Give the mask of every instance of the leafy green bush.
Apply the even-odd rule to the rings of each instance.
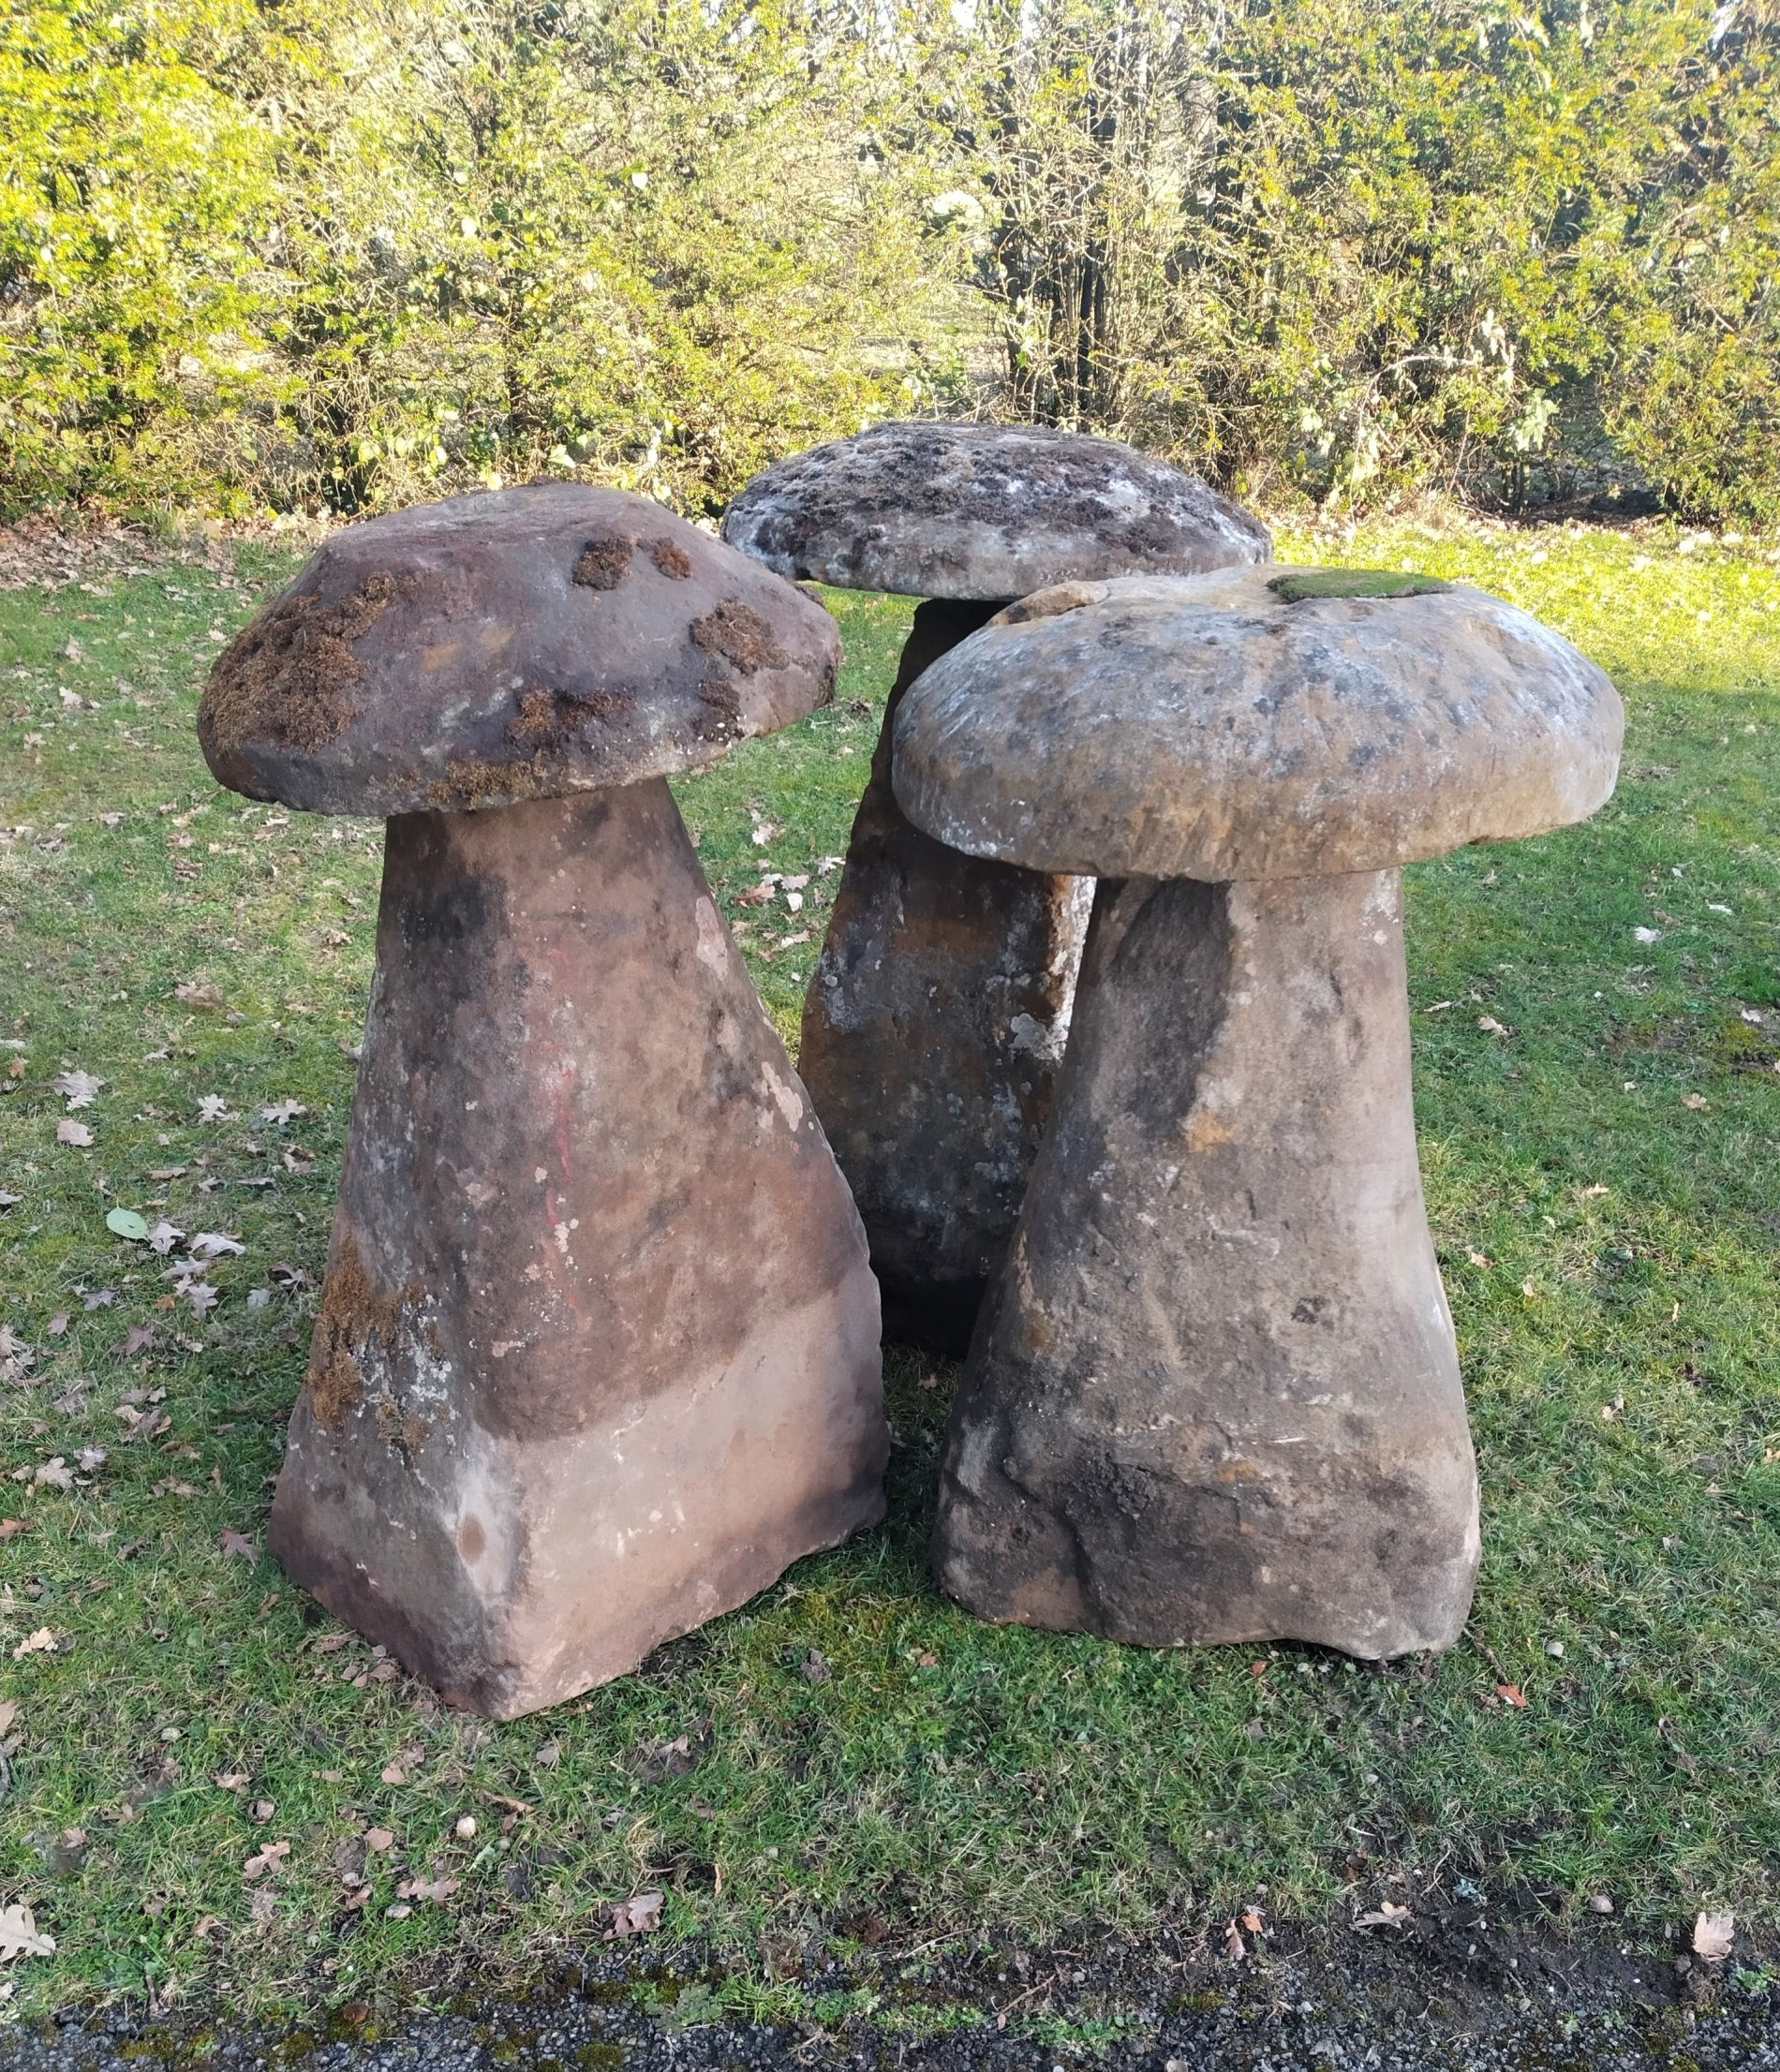
[[[1696,514],[1780,519],[1780,0],[1561,0],[1523,12],[1494,0],[979,0],[970,13],[925,0],[361,0],[346,12],[323,0],[0,0],[0,503],[17,509],[63,496],[229,506],[370,508],[479,482],[578,471],[710,510],[766,458],[892,410],[984,409],[1111,432],[1194,461],[1249,496],[1362,504],[1432,486],[1510,505],[1592,483],[1643,484]]]
[[[184,469],[184,439],[200,421],[225,421],[249,399],[274,390],[280,376],[265,353],[256,238],[271,221],[272,155],[263,125],[205,74],[228,72],[231,52],[252,27],[252,9],[235,0],[182,0],[176,8],[127,5],[116,10],[71,0],[12,0],[0,10],[0,492],[13,507],[94,490],[151,494]]]

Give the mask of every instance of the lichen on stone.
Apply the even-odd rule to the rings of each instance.
[[[366,673],[353,652],[353,644],[368,631],[399,592],[398,580],[385,571],[372,571],[352,595],[331,606],[311,591],[285,596],[241,631],[216,660],[200,708],[198,729],[207,755],[227,760],[249,747],[312,751],[340,738],[358,713],[355,688]]]
[[[696,645],[707,653],[718,655],[744,675],[750,675],[762,669],[781,669],[789,666],[789,659],[766,620],[739,599],[722,599],[711,611],[693,622],[690,631]]]
[[[622,583],[628,571],[635,541],[623,534],[596,536],[586,542],[573,572],[573,581],[577,585],[601,591],[613,591]]]
[[[422,1291],[413,1283],[393,1295],[378,1288],[366,1270],[354,1237],[348,1233],[328,1273],[317,1316],[304,1379],[316,1422],[324,1429],[334,1430],[363,1397],[363,1357],[373,1344],[388,1354],[395,1343],[404,1304],[417,1305]]]

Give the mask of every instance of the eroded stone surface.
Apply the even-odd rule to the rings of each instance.
[[[804,1010],[799,1067],[859,1207],[883,1297],[886,1335],[942,1352],[963,1353],[987,1280],[1005,1251],[1047,1116],[1068,1029],[1069,1006],[1092,885],[962,856],[912,827],[896,805],[890,783],[890,733],[899,697],[927,663],[997,608],[936,600],[919,606],[851,836],[844,873]]]
[[[315,811],[371,814],[482,808],[673,774],[716,762],[734,741],[782,728],[832,697],[839,646],[834,622],[810,598],[643,496],[579,484],[551,482],[415,507],[334,533],[286,590],[269,603],[217,659],[199,713],[200,742],[217,780],[245,794]]]
[[[899,804],[919,827],[964,851],[1046,870],[1224,881],[1381,869],[1475,842],[1529,836],[1587,817],[1612,792],[1623,733],[1622,704],[1609,678],[1565,640],[1519,609],[1465,585],[1404,596],[1283,597],[1273,586],[1298,571],[1234,568],[1188,580],[1141,576],[1071,585],[1024,599],[927,670],[897,713],[893,777]]]
[[[1136,880],[1101,887],[1078,983],[1071,1043],[1053,1117],[1005,1267],[986,1301],[948,1435],[933,1552],[942,1585],[981,1616],[1156,1645],[1294,1637],[1374,1659],[1450,1643],[1463,1628],[1478,1556],[1476,1482],[1448,1313],[1425,1221],[1413,1125],[1399,881],[1387,874],[1229,886]]]
[[[295,1579],[457,1703],[503,1717],[533,1710],[634,1666],[654,1645],[746,1600],[802,1556],[881,1517],[887,1435],[882,1413],[878,1299],[858,1221],[812,1110],[723,926],[664,783],[486,813],[398,817],[390,825],[374,985],[320,1314],[273,1509],[270,1544]]]
[[[1042,427],[895,421],[791,457],[755,476],[731,505],[722,527],[725,540],[783,575],[932,599],[1010,598],[1075,577],[1101,577],[1139,570],[1184,573],[1270,557],[1269,536],[1258,521],[1189,473],[1119,442]]]

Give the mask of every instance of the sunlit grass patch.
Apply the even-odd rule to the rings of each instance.
[[[1780,1816],[1770,1782],[1780,1749],[1780,1336],[1774,1278],[1780,1119],[1780,582],[1767,560],[1717,547],[1680,555],[1671,536],[1401,525],[1281,545],[1288,554],[1476,580],[1548,616],[1615,673],[1632,713],[1624,782],[1595,822],[1538,841],[1458,853],[1409,874],[1418,1121],[1431,1220],[1457,1320],[1485,1481],[1485,1569],[1470,1637],[1445,1659],[1376,1673],[1298,1648],[1152,1653],[977,1623],[933,1593],[922,1557],[951,1372],[897,1351],[889,1359],[895,1447],[889,1521],[585,1700],[509,1726],[452,1715],[296,1594],[257,1549],[319,1278],[370,967],[380,830],[250,806],[209,781],[190,728],[201,669],[291,561],[257,548],[78,588],[0,593],[0,1647],[11,1792],[0,1808],[0,1904],[27,1900],[57,1950],[9,1969],[23,2011],[103,1993],[224,1994],[240,2009],[366,1992],[457,1954],[493,1976],[597,1932],[602,1904],[659,1888],[669,1929],[705,1929],[747,1975],[767,1941],[890,1917],[936,1935],[996,1922],[1038,1936],[1089,1917],[1133,1926],[1264,1897],[1273,1916],[1323,1913],[1348,1888],[1388,1895],[1431,1879],[1530,1883],[1561,1909],[1605,1889],[1635,1925],[1713,1902],[1772,1919]],[[837,596],[850,659],[836,705],[677,789],[703,861],[780,1028],[794,1032],[909,604]],[[204,1263],[210,1305],[169,1271],[204,1232],[242,1243]],[[119,1206],[185,1233],[165,1254],[106,1228]],[[739,902],[767,874],[808,878],[801,901]],[[52,1084],[67,1070],[105,1082],[78,1110]]]

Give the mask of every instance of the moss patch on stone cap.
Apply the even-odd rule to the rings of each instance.
[[[1398,571],[1342,569],[1298,570],[1275,578],[1267,585],[1286,603],[1330,598],[1402,598],[1446,591],[1454,585],[1437,577]]]

